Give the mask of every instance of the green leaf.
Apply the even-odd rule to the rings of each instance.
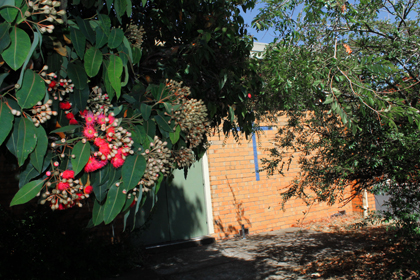
[[[89,97],[89,89],[87,86],[85,89],[81,90],[75,88],[72,95],[70,95],[70,101],[71,101],[73,105],[73,109],[75,109],[75,107],[78,111],[82,111],[86,109],[87,105],[87,101]]]
[[[4,80],[9,74],[10,73],[3,73],[1,74],[0,75],[0,87],[2,85]]]
[[[13,198],[10,204],[10,206],[12,206],[26,203],[27,202],[34,198],[39,193],[42,188],[45,181],[43,180],[37,180],[29,183],[22,187],[16,194]]]
[[[83,127],[79,125],[71,125],[67,126],[61,127],[50,132],[50,134],[54,133],[63,132],[67,132],[72,131],[78,128],[79,128]]]
[[[40,76],[30,69],[26,69],[24,74],[23,81],[21,88],[16,92],[16,97],[19,105],[24,109],[30,108],[34,106],[37,102],[42,100],[45,96],[46,90],[45,82],[43,80]]]
[[[30,157],[30,161],[33,166],[40,172],[42,171],[43,164],[45,155],[47,151],[48,145],[48,140],[47,135],[43,127],[41,126],[40,126],[35,129],[37,139],[37,143],[35,148],[33,152],[31,153]]]
[[[8,47],[10,43],[11,42],[9,33],[10,25],[9,23],[5,22],[1,24],[0,25],[0,53],[2,53],[4,49]]]
[[[109,184],[108,185],[109,180],[114,180],[112,183],[116,182],[115,181],[115,178],[108,179],[110,174],[107,173],[111,172],[111,175],[116,173],[109,169],[115,169],[109,165],[108,166],[101,169],[93,173],[92,174],[92,185],[97,201],[101,202],[105,199]]]
[[[0,14],[6,21],[10,23],[13,22],[19,12],[18,7],[19,9],[21,1],[9,0],[2,0],[1,5],[2,6],[16,6],[14,7],[5,7],[1,9],[0,10]]]
[[[133,57],[133,62],[132,60],[133,65],[134,65],[140,62],[141,56],[142,58],[142,53],[141,49],[140,49],[136,47],[134,47],[132,51]]]
[[[92,221],[95,226],[96,226],[102,223],[104,219],[104,212],[105,206],[98,203],[99,202],[95,200],[92,212]]]
[[[29,52],[23,65],[22,64],[22,69],[26,69],[27,64],[28,64],[33,53],[36,48],[42,39],[42,36],[38,29],[34,34],[33,41]],[[22,81],[26,72],[27,71],[21,71],[19,79],[17,83],[17,84],[21,86],[22,85]]]
[[[1,126],[0,133],[0,146],[4,141],[9,134],[13,126],[13,123],[14,117],[11,112],[8,106],[4,102],[0,102],[0,122]]]
[[[28,156],[34,149],[37,141],[35,127],[33,123],[24,117],[20,117],[15,123],[12,133],[9,139],[6,144],[7,147],[11,153],[15,155],[17,159],[20,167],[22,166]]]
[[[181,129],[179,125],[177,125],[175,132],[170,132],[170,139],[172,143],[173,144],[177,143],[179,139],[180,135],[180,133]]]
[[[115,91],[117,96],[117,98],[119,98],[121,94],[121,77],[123,69],[123,66],[121,58],[115,55],[111,55],[109,64],[107,68],[108,77],[112,86],[112,87]]]
[[[93,77],[97,75],[100,69],[103,59],[102,52],[98,49],[94,47],[92,47],[87,50],[84,57],[84,67],[86,71],[86,73],[89,77]]]
[[[108,191],[107,199],[104,205],[105,206],[104,213],[104,220],[105,224],[108,224],[114,220],[116,216],[120,213],[125,203],[126,197],[127,196],[123,193],[123,189],[124,187],[122,183],[118,188],[115,184]]]
[[[96,47],[98,48],[102,48],[108,41],[107,33],[106,35],[101,27],[102,26],[97,26],[95,30],[96,36]]]
[[[29,37],[25,31],[14,26],[10,34],[11,42],[10,46],[1,54],[4,60],[13,70],[17,70],[22,66],[25,61],[28,54],[31,48],[31,42]]]
[[[95,44],[95,40],[96,38],[95,34],[88,21],[83,19],[79,17],[76,17],[76,21],[78,26],[80,30],[83,34],[87,40],[88,40],[93,44]]]
[[[82,90],[87,87],[87,76],[85,72],[83,67],[81,65],[74,63],[69,63],[68,65],[67,72],[70,79],[72,79],[75,88]]]
[[[136,125],[131,128],[132,138],[134,141],[142,145],[143,145],[145,141],[145,137],[147,137],[146,131],[145,131],[144,127],[140,125]]]
[[[122,178],[124,183],[124,187],[125,187],[127,191],[132,189],[137,185],[141,178],[144,174],[146,167],[146,162],[145,158],[141,155],[133,155],[127,157],[122,168]]]
[[[111,26],[111,21],[108,15],[104,14],[98,14],[99,24],[102,30],[102,31],[106,34],[107,38],[110,32]]]
[[[123,16],[126,11],[126,7],[127,3],[126,0],[114,0],[114,3],[117,16],[119,17]]]
[[[172,132],[172,128],[169,125],[161,116],[157,115],[155,116],[154,117],[154,118],[159,126],[161,128],[165,131],[170,132]]]
[[[140,108],[143,119],[147,121],[149,119],[152,109],[152,107],[144,103],[142,103]]]
[[[25,185],[32,179],[38,175],[40,174],[31,163],[28,163],[26,167],[19,175],[19,188],[21,188]]]
[[[108,47],[112,49],[114,49],[118,47],[118,46],[122,44],[124,36],[124,32],[121,29],[117,28],[113,28],[108,38]]]
[[[86,44],[86,38],[80,30],[73,28],[70,29],[71,40],[76,52],[80,58],[81,59],[85,58],[84,57],[85,50]]]
[[[105,186],[106,189],[110,189],[116,182],[120,180],[121,176],[121,168],[116,169],[111,166],[109,167],[108,180],[106,183]]]
[[[89,142],[83,143],[80,141],[73,148],[71,161],[75,175],[77,175],[84,168],[88,161],[90,156],[90,150],[91,148]],[[73,159],[73,155],[75,156]]]

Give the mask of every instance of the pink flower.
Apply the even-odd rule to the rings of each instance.
[[[252,97],[251,93],[248,93],[247,97],[248,95],[248,98],[252,98]]]
[[[109,115],[108,118],[109,119],[108,123],[111,124],[115,121],[115,117],[111,115]]]
[[[74,119],[70,119],[69,124],[72,125],[77,125],[78,123],[78,121],[77,120],[73,118]]]
[[[57,188],[59,191],[63,191],[69,188],[69,183],[60,182],[59,184],[58,182]]]
[[[59,105],[60,109],[67,110],[71,109],[71,104],[67,101],[65,102],[60,102]]]
[[[101,113],[101,114],[98,115],[96,120],[98,124],[103,125],[101,124],[106,124],[106,117],[105,115]]]
[[[93,187],[91,185],[87,185],[89,186],[86,186],[84,190],[85,194],[89,194],[93,191]]]
[[[116,168],[117,168],[121,167],[124,163],[125,160],[122,158],[122,154],[120,150],[121,149],[119,149],[116,155],[111,160],[111,164]]]
[[[98,137],[96,139],[95,137],[94,144],[95,145],[98,147],[99,147],[108,143],[102,138]]]
[[[70,170],[65,170],[62,174],[61,178],[62,177],[64,179],[73,179],[74,177],[74,171]]]
[[[71,113],[67,113],[66,116],[67,119],[70,120],[75,118],[74,114],[70,112]]]
[[[89,125],[88,127],[87,125],[83,131],[84,136],[88,139],[90,140],[94,138],[95,138],[95,133],[97,133],[97,132],[93,126]]]
[[[95,122],[95,117],[93,113],[89,111],[89,113],[88,111],[85,115],[85,121],[88,126],[91,125],[93,125]]]
[[[84,168],[85,172],[93,172],[103,167],[107,164],[107,160],[101,161],[97,160],[95,157],[91,156],[90,156],[88,161]]]

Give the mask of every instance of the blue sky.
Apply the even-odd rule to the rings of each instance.
[[[259,10],[259,8],[263,7],[265,5],[262,3],[258,3],[253,10],[249,10],[245,13],[242,12],[241,14],[244,19],[245,23],[250,27],[247,27],[248,33],[249,34],[254,36],[257,40],[257,42],[268,43],[272,42],[274,39],[274,34],[273,30],[258,32],[253,28],[251,28],[251,23],[254,17],[258,14]]]

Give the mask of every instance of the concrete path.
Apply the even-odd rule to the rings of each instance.
[[[245,239],[232,239],[218,242],[204,246],[182,249],[174,251],[149,254],[146,260],[148,268],[138,268],[124,275],[109,279],[130,280],[194,280],[270,280],[291,279],[295,280],[316,278],[320,279],[318,274],[303,275],[300,271],[302,267],[310,262],[326,257],[354,250],[366,245],[362,241],[336,234],[291,228],[286,230],[274,231],[269,233],[249,236]]]

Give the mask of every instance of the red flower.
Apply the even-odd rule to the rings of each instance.
[[[108,116],[109,122],[109,124],[111,124],[115,121],[115,117],[111,115]]]
[[[95,138],[95,133],[97,133],[97,132],[93,126],[87,126],[83,131],[84,136],[88,139],[91,140],[91,139]]]
[[[74,114],[70,112],[71,113],[66,114],[66,118],[69,120],[74,119],[75,118]]]
[[[60,182],[59,184],[58,182],[57,188],[59,191],[63,191],[69,188],[69,183]]]
[[[86,110],[82,111],[79,112],[82,117],[86,117],[84,116],[89,112],[85,109]]]
[[[65,210],[66,208],[63,204],[59,204],[58,209],[61,210]]]
[[[247,96],[249,97],[247,98],[252,98],[252,96],[249,92]]]
[[[62,174],[61,178],[62,177],[64,179],[73,179],[74,177],[74,171],[72,170],[65,170]]]
[[[106,124],[106,116],[103,114],[99,114],[101,115],[98,115],[96,120],[98,124],[103,125],[101,124]]]
[[[107,164],[107,160],[102,161],[98,161],[95,157],[91,156],[90,157],[85,167],[84,168],[85,172],[93,172],[103,167]]]
[[[110,154],[111,150],[112,149],[110,149],[108,144],[103,144],[105,145],[101,145],[99,148],[99,151],[104,155],[107,157]]]
[[[120,149],[122,148],[120,148],[115,156],[111,160],[111,164],[116,168],[117,168],[121,167],[124,163],[125,160],[122,157],[122,153]]]
[[[56,86],[56,82],[55,81],[51,81],[49,85],[47,86],[50,88],[54,88]]]
[[[87,185],[89,186],[86,186],[84,190],[85,194],[89,194],[93,191],[93,187],[91,185]]]
[[[87,125],[93,125],[95,122],[95,117],[93,113],[91,112],[87,112],[85,115],[85,121]]]
[[[73,118],[74,119],[70,119],[69,124],[72,125],[77,125],[78,123],[78,121],[77,120]]]
[[[71,104],[67,101],[65,102],[60,102],[59,105],[60,109],[67,110],[71,109]]]

